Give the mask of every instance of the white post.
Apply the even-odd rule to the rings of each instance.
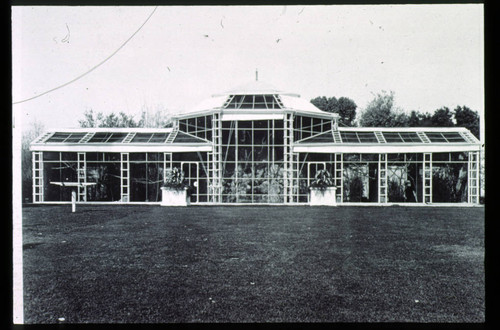
[[[72,212],[74,213],[76,209],[76,189],[73,189],[72,192],[71,196],[72,202]]]

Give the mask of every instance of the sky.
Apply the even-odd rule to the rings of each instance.
[[[482,4],[455,4],[451,5],[393,5],[357,6],[343,5],[311,6],[223,6],[208,7],[138,6],[131,7],[53,6],[16,6],[12,8],[13,114],[16,128],[28,129],[35,121],[47,128],[77,127],[85,111],[104,112],[124,112],[139,119],[143,109],[162,109],[171,114],[185,112],[213,94],[226,91],[255,79],[256,68],[260,79],[282,90],[297,93],[309,100],[318,96],[348,97],[358,105],[358,114],[377,93],[394,91],[396,105],[406,111],[432,112],[444,106],[453,110],[457,105],[463,105],[484,114],[484,33]],[[71,81],[109,58],[106,62],[74,82],[34,99],[22,102]],[[154,10],[153,15],[139,31],[135,33]]]

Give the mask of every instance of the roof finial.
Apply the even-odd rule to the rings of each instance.
[[[256,76],[256,81],[258,81],[258,69],[256,69],[256,74],[255,72]]]

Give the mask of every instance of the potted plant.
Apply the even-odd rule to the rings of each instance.
[[[182,171],[175,167],[170,169],[167,169],[166,173],[165,180],[161,188],[162,192],[161,206],[186,206],[190,204],[190,187],[185,183],[184,174]]]
[[[336,188],[333,183],[333,180],[330,173],[325,170],[319,170],[316,174],[314,179],[309,187],[310,191],[310,205],[314,206],[321,205],[336,206]]]

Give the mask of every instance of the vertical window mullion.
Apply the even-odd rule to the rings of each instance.
[[[250,184],[251,190],[251,201],[253,204],[254,200],[254,195],[253,195],[255,179],[254,176],[254,169],[255,171],[254,164],[254,160],[255,140],[255,136],[254,132],[255,126],[255,121],[251,121],[251,186]],[[255,98],[255,96],[252,97]]]

